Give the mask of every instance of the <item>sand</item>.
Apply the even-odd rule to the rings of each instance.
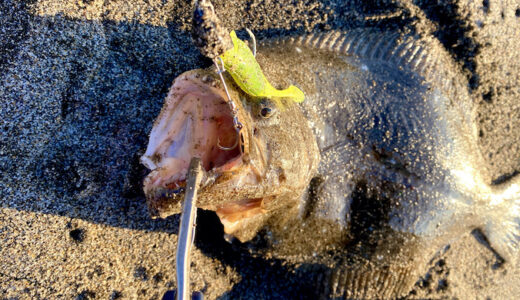
[[[156,299],[175,286],[174,260],[179,216],[154,221],[149,218],[140,185],[146,171],[137,160],[146,147],[148,134],[172,80],[183,71],[210,64],[194,48],[189,38],[191,5],[184,1],[160,0],[100,1],[62,1],[54,0],[26,1],[2,0],[0,4],[0,260],[0,299]],[[438,38],[464,71],[479,112],[480,146],[488,161],[489,181],[500,182],[520,172],[520,3],[516,1],[433,1],[405,1],[397,5],[392,1],[267,1],[214,1],[216,9],[228,28],[241,30],[248,26],[261,38],[323,30],[371,26],[412,31]],[[291,278],[291,270],[283,262],[251,257],[247,251],[222,239],[222,229],[213,213],[201,212],[193,258],[193,288],[203,291],[207,299],[305,298],[305,285]],[[419,281],[409,298],[505,299],[520,295],[520,266],[502,262],[487,245],[484,238],[476,231],[453,242],[432,259],[430,271]]]

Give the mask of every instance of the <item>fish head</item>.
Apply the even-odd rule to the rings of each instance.
[[[313,134],[298,105],[292,104],[282,107],[278,106],[270,99],[254,99],[242,92],[229,77],[226,81],[233,105],[230,104],[223,85],[214,70],[197,69],[183,73],[175,79],[167,97],[163,108],[152,129],[147,150],[140,160],[151,172],[144,181],[144,189],[151,217],[165,217],[180,212],[191,157],[201,158],[204,174],[198,193],[197,207],[216,212],[224,226],[225,232],[236,236],[243,241],[252,238],[256,231],[243,229],[254,223],[255,228],[267,218],[269,212],[286,207],[295,207],[315,172],[319,161],[319,151]],[[233,117],[241,124],[241,129],[237,132]]]

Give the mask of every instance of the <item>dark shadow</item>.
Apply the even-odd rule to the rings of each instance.
[[[18,54],[20,42],[25,39],[29,28],[29,23],[30,15],[23,13],[27,8],[25,3],[21,1],[6,0],[1,2],[0,3],[0,17],[3,26],[0,32],[0,41],[2,41],[2,45],[0,47],[0,74],[4,71],[9,62]]]
[[[479,52],[481,45],[476,42],[474,38],[470,35],[472,29],[467,20],[458,14],[458,6],[460,5],[458,1],[449,1],[433,3],[430,1],[415,0],[414,3],[422,9],[429,20],[435,23],[438,29],[433,34],[455,58],[459,62],[463,65],[464,69],[470,72],[469,80],[470,88],[474,90],[478,88],[480,79],[476,71],[476,66],[475,57]],[[491,95],[484,95],[484,99],[491,98]],[[489,10],[484,4],[484,11]]]
[[[480,229],[474,229],[471,233],[473,236],[477,241],[491,252],[492,252],[495,258],[495,262],[493,264],[491,269],[496,270],[500,268],[504,265],[505,261],[492,247],[487,238],[482,232]]]
[[[20,42],[22,48],[25,42],[42,63],[37,64],[28,60],[19,66],[7,61],[3,74],[11,88],[4,87],[2,102],[9,103],[21,96],[27,96],[27,101],[18,101],[19,107],[1,112],[3,120],[7,120],[2,137],[2,206],[11,208],[84,219],[90,222],[134,229],[176,231],[177,217],[161,220],[150,220],[141,189],[141,182],[147,172],[139,163],[139,155],[145,148],[152,123],[175,76],[191,68],[204,66],[204,61],[189,43],[189,34],[173,25],[167,28],[124,22],[96,22],[72,20],[58,15],[53,17],[30,17],[33,25],[42,36],[31,36]],[[10,77],[19,78],[16,82],[8,82]],[[26,49],[18,49],[22,58]]]
[[[267,259],[250,254],[247,245],[234,240],[230,243],[225,240],[223,228],[217,216],[212,212],[199,210],[195,244],[207,256],[219,260],[223,265],[230,266],[242,277],[241,281],[235,284],[232,290],[224,294],[219,298],[226,299],[317,299],[319,295],[315,287],[317,273],[303,272],[303,269],[321,267],[312,265],[294,266],[278,259]]]

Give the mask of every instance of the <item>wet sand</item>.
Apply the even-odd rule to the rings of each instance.
[[[175,286],[174,262],[179,216],[157,221],[149,219],[140,184],[147,171],[137,161],[146,146],[148,133],[173,79],[185,70],[210,65],[190,43],[191,4],[180,1],[153,0],[143,1],[71,1],[39,0],[25,4],[18,1],[5,0],[0,3],[0,162],[0,298],[11,299],[134,299],[156,299]],[[298,34],[310,31],[372,27],[416,32],[438,38],[466,74],[471,93],[479,112],[480,145],[489,165],[489,181],[502,182],[520,171],[520,5],[517,1],[437,1],[431,6],[428,1],[406,1],[396,4],[392,1],[309,1],[214,1],[217,12],[228,28],[237,29],[245,37],[244,27],[249,27],[260,38]],[[224,242],[218,220],[211,212],[200,212],[192,269],[193,287],[204,292],[207,299],[226,299],[305,298],[305,284],[292,278],[292,270],[281,261],[254,258],[238,245]],[[482,235],[475,231],[454,241],[432,259],[430,271],[419,281],[409,298],[511,299],[520,294],[520,265],[505,263],[490,249]]]

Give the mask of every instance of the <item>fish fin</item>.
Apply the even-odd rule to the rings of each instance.
[[[387,32],[376,29],[367,29],[365,28],[352,30],[347,32],[333,31],[311,34],[303,37],[290,39],[286,42],[311,48],[325,50],[340,54],[373,60],[382,60],[403,67],[408,67],[417,72],[422,73],[436,71],[435,66],[441,63],[441,56],[437,55],[428,55],[435,41],[393,31]]]
[[[420,76],[429,87],[434,87],[439,90],[449,99],[461,99],[452,103],[460,114],[469,130],[475,135],[478,133],[475,120],[476,108],[471,100],[469,85],[463,74],[461,67],[454,62],[452,57],[441,43],[433,37],[415,35],[393,30],[388,31],[375,28],[359,28],[346,31],[332,31],[312,33],[304,36],[277,39],[267,42],[272,45],[295,47],[300,51],[304,52],[308,49],[316,49],[345,56],[349,64],[356,65],[362,69],[366,68],[370,70],[384,68],[391,66],[404,72],[410,72]]]
[[[346,31],[335,31],[319,32],[297,37],[287,38],[270,42],[276,44],[293,45],[297,47],[318,49],[356,58],[362,63],[367,65],[390,64],[400,69],[407,69],[422,76],[428,81],[438,81],[445,90],[461,91],[466,86],[457,74],[462,70],[454,63],[451,57],[439,41],[434,38],[418,36],[397,31],[386,31],[374,28],[363,28]]]
[[[519,255],[518,251],[520,246],[520,175],[517,175],[507,182],[494,186],[494,192],[486,223],[483,229],[484,234],[485,234],[494,250],[504,259],[514,264]]]
[[[257,233],[264,224],[269,215],[263,207],[263,203],[264,199],[260,198],[255,199],[246,199],[236,202],[228,203],[216,210],[216,213],[224,227],[224,232],[236,238],[242,242],[250,241]]]
[[[318,265],[313,273],[318,274],[315,279],[315,284],[319,294],[324,298],[329,299],[372,299],[376,298],[389,299],[394,299],[406,296],[410,291],[417,280],[418,276],[417,267],[415,264],[405,262],[383,266],[375,266],[367,262],[351,268],[347,265],[337,265],[332,268],[324,268]]]

